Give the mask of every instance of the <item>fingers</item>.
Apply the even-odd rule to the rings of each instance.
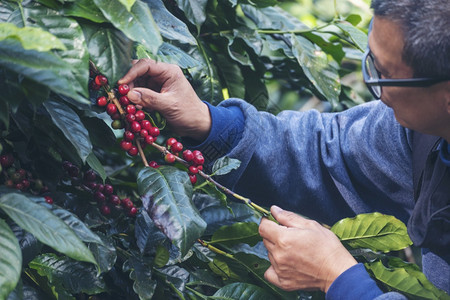
[[[277,238],[282,232],[281,233],[282,228],[286,228],[283,226],[281,226],[272,221],[265,218],[263,218],[260,223],[259,228],[259,233],[261,237],[269,242],[274,243],[277,239]]]
[[[151,110],[155,110],[160,111],[162,107],[161,106],[162,102],[161,97],[163,97],[161,94],[150,89],[144,88],[133,88],[127,95],[130,100],[131,101],[138,106],[144,107]]]
[[[160,84],[165,81],[170,77],[170,74],[166,74],[168,70],[175,69],[167,63],[157,62],[151,59],[140,59],[140,60],[132,62],[132,66],[128,72],[117,82],[120,84],[128,84],[139,78],[143,76],[149,76]]]
[[[265,279],[273,284],[277,286],[279,286],[281,285],[277,274],[273,266],[270,266],[266,271],[264,275]]]
[[[271,212],[274,218],[282,225],[289,227],[303,228],[305,227],[307,222],[311,222],[310,221],[292,212],[284,210],[275,205],[271,207]]]

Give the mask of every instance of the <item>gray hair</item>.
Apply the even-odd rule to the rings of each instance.
[[[372,0],[371,6],[374,10],[376,16],[384,17],[400,25],[403,30],[404,38],[404,48],[402,56],[405,63],[412,68],[416,77],[450,77],[450,0]]]

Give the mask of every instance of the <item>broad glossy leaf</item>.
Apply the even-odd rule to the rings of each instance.
[[[357,28],[353,25],[347,22],[341,21],[343,22],[338,22],[334,24],[341,29],[344,33],[346,35],[352,40],[359,49],[363,52],[367,49],[368,41],[367,33],[366,35],[364,32]]]
[[[19,226],[13,222],[7,222],[16,237],[19,243],[20,248],[22,253],[22,260],[23,265],[27,265],[35,256],[39,254],[42,248],[42,244],[30,233],[24,230]]]
[[[90,0],[78,0],[68,5],[64,6],[63,11],[64,15],[82,18],[98,23],[104,23],[109,22],[103,15],[100,9]]]
[[[201,25],[205,22],[206,18],[206,6],[208,1],[206,0],[174,0],[177,2],[178,6],[184,13],[187,19],[193,24],[197,26],[198,32],[199,30]]]
[[[101,72],[108,78],[110,85],[114,85],[128,70],[131,66],[132,41],[125,36],[122,32],[114,28],[100,27],[87,23],[81,23],[87,41],[90,58]]]
[[[185,284],[188,280],[190,275],[188,271],[185,269],[177,265],[172,265],[174,266],[169,266],[161,269],[160,272],[165,275],[165,280],[171,283],[176,289],[180,291],[184,291],[185,289]]]
[[[241,6],[243,11],[245,15],[253,21],[259,29],[281,30],[285,31],[294,30],[308,30],[309,28],[304,24],[292,15],[285,11],[281,8],[277,7],[257,8],[251,5],[244,4]]]
[[[180,249],[182,256],[184,256],[194,243],[201,235],[206,227],[206,223],[200,216],[197,210],[191,200],[192,196],[192,185],[186,172],[170,166],[162,166],[158,169],[150,168],[146,168],[142,169],[138,176],[138,191],[141,196],[144,207],[148,212],[157,227]]]
[[[127,11],[119,0],[94,0],[95,3],[102,12],[105,17],[118,29],[122,31],[128,38],[143,45],[153,53],[157,53],[158,48],[162,43],[162,38],[150,12],[149,8],[146,4],[139,0],[132,6],[131,11]]]
[[[217,297],[223,300],[265,300],[263,299],[272,300],[274,296],[263,289],[255,285],[246,283],[242,283],[233,283],[225,286],[216,291],[216,293],[211,297]]]
[[[159,230],[149,216],[146,211],[142,211],[137,214],[135,225],[135,235],[136,243],[138,247],[142,254],[147,253],[154,250],[155,245],[162,241],[166,238],[163,233]]]
[[[156,286],[156,281],[151,280],[152,274],[152,265],[138,257],[131,256],[124,264],[123,269],[125,272],[130,271],[129,278],[134,281],[133,286],[133,290],[138,294],[140,299],[152,299],[155,292]]]
[[[227,174],[233,170],[237,169],[240,165],[240,161],[239,160],[230,158],[225,156],[215,161],[213,166],[212,169],[212,174],[218,176]]]
[[[263,239],[259,236],[258,228],[258,224],[253,222],[238,222],[231,225],[223,226],[216,231],[213,235],[211,239],[211,243],[219,243],[223,244],[227,246],[232,246],[241,243],[245,243],[251,246],[255,245]]]
[[[125,6],[128,11],[130,11],[132,6],[133,6],[136,1],[137,0],[117,0]]]
[[[418,275],[419,271],[415,272],[411,274],[402,267],[397,268],[393,267],[386,268],[380,260],[372,263],[366,263],[365,266],[369,271],[373,273],[376,279],[380,281],[392,290],[398,291],[405,294],[412,299],[450,299],[450,297],[436,288],[430,290],[430,282],[426,283],[421,280],[426,280],[425,276]],[[428,289],[427,287],[422,283],[428,284]],[[438,297],[439,294],[441,298]]]
[[[228,89],[228,93],[230,97],[234,97],[242,99],[246,98],[245,97],[245,91],[246,89],[243,76],[241,70],[239,66],[236,62],[231,60],[227,57],[225,55],[217,54],[217,60],[216,58],[217,64],[221,67],[218,70],[224,80],[224,85]]]
[[[22,267],[22,259],[21,250],[17,239],[14,234],[4,220],[0,218],[0,242],[1,248],[0,271],[0,298],[5,299],[11,291],[13,291],[17,284],[19,280]]]
[[[352,248],[367,248],[376,251],[389,252],[403,249],[411,245],[412,243],[409,237],[404,223],[392,216],[380,214],[381,213],[372,213],[368,214],[360,214],[353,218],[346,218],[333,225],[331,229],[340,239],[345,244]]]
[[[51,101],[46,101],[44,105],[51,117],[55,125],[63,132],[65,136],[72,144],[75,148],[84,163],[92,151],[92,145],[89,138],[89,134],[87,130],[84,126],[79,117],[70,107],[61,102]]]
[[[332,56],[335,61],[336,59],[336,62],[340,63],[345,56],[345,51],[344,53],[342,44],[338,43],[333,43],[329,41],[326,40],[325,37],[320,34],[320,32],[304,32],[306,33],[302,33],[302,35],[317,45],[326,53]]]
[[[183,43],[193,45],[197,45],[196,39],[192,35],[189,30],[186,24],[177,18],[170,12],[165,8],[163,1],[159,0],[147,0],[145,1],[149,6],[150,10],[155,22],[158,27],[161,34],[164,38],[175,41],[179,43]]]
[[[67,96],[76,100],[82,103],[88,103],[88,101],[77,93],[77,89],[73,89],[74,82],[77,82],[71,66],[59,57],[52,53],[46,52],[40,52],[33,50],[27,50],[22,47],[19,42],[11,40],[0,41],[0,66],[4,67],[50,88],[53,92]]]
[[[86,98],[89,96],[88,89],[89,67],[89,57],[85,38],[79,24],[75,20],[63,16],[56,11],[42,6],[35,6],[33,7],[24,9],[24,16],[27,26],[38,26],[54,35],[62,42],[66,49],[62,51],[58,51],[56,54],[69,64],[72,66],[77,82],[71,82],[74,89]]]
[[[184,51],[176,46],[168,43],[167,42],[163,42],[158,51],[157,55],[150,54],[142,45],[136,46],[136,53],[137,59],[150,58],[155,60],[173,64],[180,66],[180,68],[187,69],[197,67],[201,64]]]
[[[9,193],[0,197],[0,208],[15,222],[21,227],[34,235],[41,242],[68,256],[78,260],[94,263],[96,263],[91,253],[83,243],[67,225],[47,209],[29,199],[22,195],[14,193]]]
[[[291,40],[293,53],[308,79],[312,82],[315,87],[332,105],[336,105],[338,103],[339,95],[341,90],[340,79],[337,68],[329,60],[326,55],[322,50],[318,50],[310,41],[303,37],[292,35]]]
[[[160,244],[156,247],[156,250],[154,262],[154,263],[157,268],[161,268],[165,266],[169,260],[170,256],[169,250]]]
[[[78,262],[66,257],[59,257],[54,254],[42,254],[34,259],[29,265],[30,268],[36,270],[39,275],[47,277],[51,285],[60,285],[71,294],[85,293],[92,294],[100,293],[106,291],[106,286],[101,276],[97,276],[97,271],[93,265]]]
[[[8,22],[8,20],[15,9],[13,2],[3,1],[1,2],[0,3],[0,22]]]
[[[265,111],[267,109],[269,101],[269,94],[266,86],[263,80],[259,75],[253,71],[248,69],[243,72],[244,82],[246,89],[246,93],[245,100],[259,110]]]
[[[100,272],[104,273],[112,269],[117,259],[116,249],[114,246],[113,240],[98,232],[102,239],[102,243],[91,243],[87,246],[93,254],[95,258],[98,263]]]
[[[23,48],[27,50],[34,50],[42,52],[46,52],[52,49],[60,49],[64,50],[66,49],[63,43],[56,37],[50,33],[39,28],[27,27],[19,28],[11,23],[0,23],[0,40],[8,39],[14,39],[20,42]]]
[[[102,241],[97,234],[93,233],[77,216],[70,212],[55,205],[53,205],[51,209],[53,213],[61,219],[64,223],[68,225],[79,238],[83,241],[89,243],[93,243],[102,244]]]

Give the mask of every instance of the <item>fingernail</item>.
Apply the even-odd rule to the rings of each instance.
[[[132,90],[134,91],[131,91],[130,96],[131,94],[131,98],[135,99],[133,100],[141,99],[142,95],[140,92],[136,91]]]
[[[271,208],[272,212],[277,213],[279,213],[283,211],[281,208],[275,205],[274,204]]]

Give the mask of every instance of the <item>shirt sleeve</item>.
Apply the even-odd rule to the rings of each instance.
[[[406,223],[413,207],[410,132],[396,121],[392,110],[379,101],[370,102],[339,113],[322,113],[312,110],[306,112],[284,111],[276,116],[266,112],[260,112],[243,100],[232,98],[223,102],[216,108],[210,106],[213,125],[209,137],[200,146],[206,157],[216,157],[226,155],[241,161],[240,168],[220,177],[219,181],[229,188],[259,204],[267,207],[274,204],[330,225],[343,218],[374,211],[393,215]]]

